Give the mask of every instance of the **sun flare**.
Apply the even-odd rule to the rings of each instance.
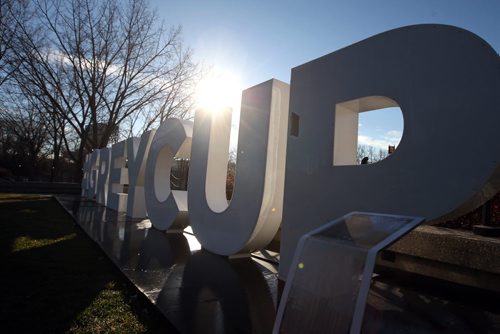
[[[242,90],[240,80],[237,75],[232,73],[219,71],[200,81],[196,91],[196,103],[198,108],[203,108],[211,110],[213,112],[218,112],[228,107],[232,108],[234,110],[239,108],[241,97],[241,92]]]

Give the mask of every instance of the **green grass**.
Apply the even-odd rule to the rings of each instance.
[[[0,333],[59,333],[63,332],[76,333],[174,333],[174,329],[144,297],[138,293],[134,286],[126,280],[114,266],[74,223],[53,198],[34,195],[0,194],[0,296]]]

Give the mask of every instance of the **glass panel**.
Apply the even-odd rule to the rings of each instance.
[[[412,221],[413,219],[408,217],[394,216],[384,216],[372,214],[365,214],[357,213],[342,218],[318,233],[325,237],[339,240],[356,247],[371,248]]]
[[[333,328],[339,333],[348,332],[350,325],[366,257],[366,250],[362,248],[350,247],[342,243],[331,242],[331,239],[319,235],[310,237],[306,241],[298,263],[295,269],[293,284],[288,296],[286,307],[282,322],[282,333],[324,333],[326,329]],[[325,264],[325,259],[329,260]]]
[[[354,328],[360,327],[364,310],[367,294],[377,252],[402,236],[424,220],[420,218],[362,213],[352,213],[327,224],[323,227],[305,235],[300,241],[284,292],[278,313],[276,326],[280,333],[323,333],[327,332],[348,333]]]

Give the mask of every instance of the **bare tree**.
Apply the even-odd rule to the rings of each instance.
[[[193,96],[195,89],[195,84],[203,75],[202,71],[195,70],[193,65],[182,66],[181,71],[177,72],[177,77],[173,79],[172,84],[165,97],[156,101],[151,103],[147,108],[143,108],[140,112],[133,114],[127,119],[124,122],[126,126],[122,132],[126,137],[138,136],[144,132],[157,127],[168,118],[173,117],[183,119],[191,119],[194,117],[193,110],[194,101]]]
[[[367,146],[368,145],[358,145],[357,148],[357,163],[360,164],[363,158],[368,157]]]
[[[15,74],[16,80],[26,94],[37,99],[50,119],[56,122],[67,150],[80,171],[84,154],[95,148],[105,147],[122,125],[128,125],[130,132],[150,127],[170,115],[184,115],[189,104],[191,81],[197,76],[196,65],[192,63],[190,50],[183,48],[180,28],[164,29],[145,0],[110,0],[106,1],[90,0],[31,0],[30,9],[36,19],[16,22],[19,26],[14,50],[17,58],[22,60]],[[73,143],[70,138],[78,138]]]
[[[13,49],[15,45],[15,37],[19,27],[18,22],[22,22],[28,20],[26,8],[28,3],[24,0],[0,0],[0,87],[8,80],[11,75],[18,67],[18,63],[13,55]]]
[[[380,148],[376,148],[372,146],[368,145],[358,145],[357,150],[357,159],[358,163],[361,163],[361,160],[366,157],[368,158],[369,163],[373,163],[378,162],[384,159],[388,156],[388,152]]]
[[[30,106],[28,101],[19,97],[19,92],[9,90],[7,96],[4,100],[0,108],[0,124],[3,129],[2,134],[2,146],[1,165],[31,178],[33,177],[40,161],[47,154],[46,146],[48,135],[47,127],[45,121],[37,111]]]

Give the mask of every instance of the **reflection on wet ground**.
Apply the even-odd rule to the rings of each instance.
[[[165,233],[154,229],[148,220],[131,219],[120,213],[75,196],[57,196],[58,201],[70,213],[85,232],[91,237],[130,280],[134,283],[181,333],[271,333],[277,308],[278,291],[277,266],[271,262],[262,261],[265,252],[249,257],[230,259],[212,254],[202,249],[193,235],[187,232]],[[373,281],[369,295],[362,333],[487,333],[500,332],[500,300],[498,294],[464,291],[458,289],[442,290],[434,285],[413,284],[412,279],[391,273],[390,275],[381,275]]]
[[[125,214],[101,206],[91,201],[80,200],[76,198],[58,196],[59,202],[70,212],[81,227],[101,248],[120,269],[160,310],[181,333],[270,333],[275,318],[277,289],[277,267],[271,263],[264,263],[260,260],[248,257],[230,259],[212,254],[202,249],[193,235],[187,232],[165,233],[152,228],[149,220],[133,219],[127,218]]]

